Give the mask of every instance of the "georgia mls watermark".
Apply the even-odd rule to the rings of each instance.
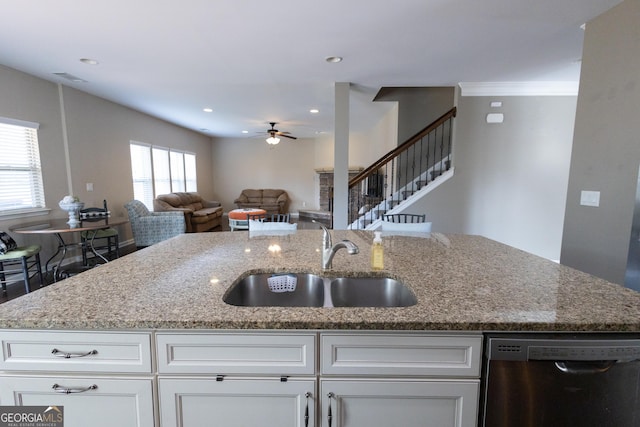
[[[64,415],[63,406],[0,406],[0,427],[64,427]]]

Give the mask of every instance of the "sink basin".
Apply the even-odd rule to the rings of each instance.
[[[332,280],[330,287],[330,293],[332,301],[334,307],[405,307],[414,305],[418,302],[412,291],[399,281],[390,278],[380,277],[367,277],[363,278],[340,278]]]
[[[247,276],[234,284],[227,292],[223,298],[224,302],[231,305],[242,306],[267,307],[265,306],[280,307],[322,307],[324,302],[324,282],[322,277],[316,275],[303,273],[292,274],[296,277],[295,291],[274,292],[269,288],[268,278],[275,275],[271,273],[261,273]]]
[[[320,276],[308,273],[290,273],[296,278],[295,290],[289,291],[289,287],[281,281],[279,290],[275,285],[274,281],[269,287],[269,278],[273,277],[274,273],[260,273],[246,276],[232,285],[223,298],[224,303],[236,306],[263,307],[405,307],[414,305],[418,302],[412,291],[399,281],[386,277],[324,278]],[[276,275],[280,280],[285,277]]]

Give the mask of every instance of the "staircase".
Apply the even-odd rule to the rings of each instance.
[[[456,115],[456,108],[454,107],[402,144],[382,157],[349,181],[349,229],[377,229],[384,213],[401,213],[416,201],[452,176],[451,153],[453,119]]]

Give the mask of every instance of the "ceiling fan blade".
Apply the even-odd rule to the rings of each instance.
[[[293,136],[280,133],[278,133],[278,135],[286,138],[294,139],[294,140],[298,138]]]

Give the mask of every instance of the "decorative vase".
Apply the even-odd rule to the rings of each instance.
[[[76,226],[80,223],[79,218],[79,211],[84,208],[84,203],[82,202],[63,203],[62,200],[59,204],[60,208],[67,212],[69,216],[69,221],[66,222],[72,227]]]

